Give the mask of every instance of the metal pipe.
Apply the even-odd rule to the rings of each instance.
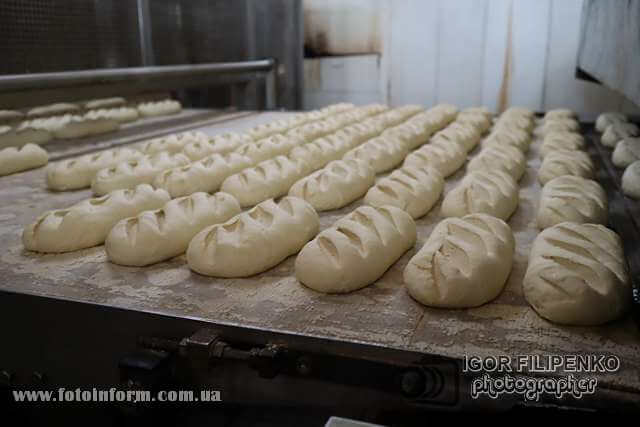
[[[56,88],[120,82],[133,83],[165,78],[177,78],[210,75],[217,75],[274,71],[276,61],[270,58],[260,60],[237,62],[160,66],[101,69],[63,72],[11,75],[0,76],[0,92],[7,92],[23,90],[51,89]]]

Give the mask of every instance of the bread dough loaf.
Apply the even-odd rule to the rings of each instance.
[[[523,131],[530,134],[533,129],[534,125],[534,121],[530,117],[522,115],[516,114],[508,114],[505,112],[499,118],[494,125],[494,131]]]
[[[203,192],[212,193],[218,190],[223,182],[226,178],[247,168],[253,165],[252,161],[248,158],[237,153],[232,152],[227,154],[214,154],[187,165],[165,170],[161,172],[153,179],[153,187],[165,189],[170,194],[172,198],[186,196],[198,192]]]
[[[398,207],[408,213],[414,218],[419,218],[427,214],[439,199],[444,189],[444,178],[438,170],[432,167],[419,167],[408,165],[394,171],[390,175],[379,180],[374,187],[370,188],[363,201],[367,204],[376,207],[387,205]]]
[[[157,209],[170,200],[169,195],[163,190],[155,190],[149,185],[140,185],[134,189],[122,190],[117,190],[99,198],[86,199],[66,209],[50,211],[42,215],[32,224],[25,227],[22,238],[25,248],[33,251],[47,253],[59,253],[73,251],[102,244],[113,226],[121,219],[136,215],[144,210]]]
[[[0,150],[0,176],[8,175],[13,173],[44,166],[48,161],[48,152],[35,144],[27,144],[19,148],[11,147]]]
[[[344,140],[337,138],[323,137],[325,138],[319,138],[311,142],[294,147],[290,152],[288,157],[295,161],[299,160],[307,163],[312,170],[316,170],[322,168],[332,161],[340,159],[351,147]]]
[[[555,151],[548,154],[544,159],[538,173],[538,179],[541,184],[545,184],[554,178],[564,175],[573,175],[591,179],[594,175],[594,166],[588,155],[582,151],[575,151],[571,152],[565,151]]]
[[[152,155],[162,152],[166,152],[170,154],[180,153],[184,150],[185,146],[191,143],[200,143],[207,144],[210,138],[204,133],[196,131],[197,132],[187,132],[160,137],[156,138],[136,144],[135,148],[145,154]]]
[[[597,118],[595,126],[597,130],[601,133],[605,131],[608,126],[614,123],[618,123],[627,122],[628,118],[624,114],[615,112],[607,112],[599,115]]]
[[[310,142],[317,138],[321,137],[333,132],[324,122],[318,121],[305,124],[291,129],[286,132],[284,136],[296,141],[300,143]]]
[[[137,106],[137,108],[141,116],[146,117],[151,117],[155,116],[177,114],[182,110],[181,104],[177,101],[168,99],[167,100],[154,102],[142,103]]]
[[[281,135],[274,135],[258,141],[240,146],[235,152],[251,159],[254,165],[280,155],[286,155],[291,149],[300,144],[300,140],[295,138]]]
[[[574,119],[570,118],[565,118],[563,119],[559,119],[545,120],[542,127],[542,131],[543,135],[555,132],[580,132],[580,126],[578,122]]]
[[[42,144],[51,140],[52,136],[50,132],[44,129],[38,129],[27,126],[21,126],[17,128],[12,128],[8,126],[0,126],[0,148],[11,147],[20,147],[29,143],[38,144]]]
[[[118,121],[120,123],[126,123],[135,121],[139,118],[139,114],[137,109],[128,107],[120,107],[122,108],[99,109],[91,110],[84,116],[91,119],[102,118],[110,119]]]
[[[549,110],[545,113],[544,118],[545,122],[550,120],[567,119],[571,119],[575,118],[575,114],[572,110],[564,108],[553,109]]]
[[[537,217],[537,226],[542,229],[547,228],[562,222],[589,223],[607,224],[608,216],[608,207],[606,194],[601,186],[595,181],[572,175],[565,175],[553,179],[544,186],[541,194]]]
[[[36,117],[42,117],[49,116],[60,115],[77,112],[80,108],[76,105],[68,103],[54,103],[56,104],[47,105],[33,108],[27,112],[27,116],[31,118]]]
[[[489,113],[488,115],[480,112],[471,112],[463,111],[457,115],[455,122],[466,125],[470,125],[474,127],[480,134],[483,134],[489,130],[492,124],[491,119],[491,114]]]
[[[451,144],[454,143],[461,145],[461,146],[465,152],[469,152],[473,150],[480,140],[481,134],[476,128],[470,125],[464,125],[455,121],[446,128],[434,134],[432,138],[432,143],[439,140],[443,140]]]
[[[448,218],[440,222],[435,228],[424,245],[411,259],[403,271],[404,282],[410,295],[419,302],[427,306],[449,308],[466,308],[479,306],[496,298],[502,291],[512,268],[515,248],[515,241],[511,228],[503,221],[487,214],[473,214],[458,218]]]
[[[299,180],[289,189],[289,195],[306,200],[317,211],[323,211],[340,208],[363,196],[366,192],[375,182],[375,172],[368,164],[361,160],[352,159],[348,160],[338,160],[330,162],[327,166],[306,177]]]
[[[357,159],[361,160],[370,165],[374,170],[376,174],[384,172],[394,168],[402,162],[408,152],[408,148],[400,139],[390,136],[374,138],[351,150],[344,155],[343,160]]]
[[[110,231],[105,242],[105,249],[109,260],[117,264],[131,266],[144,266],[160,262],[179,255],[185,252],[192,238],[199,232],[206,227],[224,222],[241,212],[238,202],[230,195],[221,192],[211,195],[202,192],[198,192],[185,197],[174,199],[166,203],[161,209],[144,211],[136,216],[121,220]]]
[[[561,150],[570,151],[582,150],[584,147],[584,139],[582,135],[576,133],[564,132],[561,133],[553,132],[545,136],[540,151],[540,156],[543,158],[552,151],[557,151]]]
[[[93,179],[99,170],[116,166],[117,164],[131,160],[139,159],[144,156],[141,152],[127,148],[115,148],[96,153],[81,156],[53,163],[48,166],[46,172],[47,187],[52,190],[59,191],[63,191],[79,189],[89,187]]]
[[[416,226],[410,215],[398,208],[391,206],[376,207],[362,206],[340,219],[329,228],[324,230],[301,250],[295,262],[295,274],[297,279],[307,287],[323,293],[346,293],[362,288],[378,280],[397,259],[416,243]]]
[[[520,180],[524,173],[526,168],[526,159],[523,153],[515,147],[506,145],[502,147],[498,147],[494,145],[482,149],[480,153],[470,161],[467,167],[467,171],[482,170],[490,170],[499,169],[511,175],[516,181]]]
[[[402,166],[428,167],[432,167],[439,171],[445,178],[451,175],[463,166],[466,161],[467,156],[461,145],[444,141],[441,139],[425,145],[419,149],[414,151],[407,156]]]
[[[247,134],[254,140],[260,140],[276,134],[281,134],[297,126],[307,123],[308,122],[299,119],[293,122],[288,120],[277,120],[257,125],[247,131]]]
[[[3,123],[8,123],[18,121],[23,119],[24,118],[24,114],[22,112],[13,110],[4,110],[0,109],[0,124]]]
[[[446,195],[443,201],[441,214],[445,217],[461,217],[473,213],[485,213],[506,221],[516,210],[519,200],[519,190],[516,182],[511,175],[499,170],[477,170],[468,173],[457,186]]]
[[[240,214],[223,224],[218,224],[205,228],[192,239],[187,250],[187,259],[190,269],[204,275],[219,277],[246,277],[263,272],[275,266],[300,250],[319,231],[319,222],[318,215],[308,203],[301,199],[293,197],[285,197],[277,203],[272,200],[266,200],[248,211]]]
[[[240,203],[241,207],[249,207],[271,198],[276,198],[286,194],[294,183],[310,172],[308,165],[300,160],[294,161],[284,155],[260,163],[254,167],[247,168],[226,178],[221,185],[221,190],[234,196]]]
[[[533,244],[529,258],[529,264],[523,282],[524,297],[539,315],[553,322],[570,325],[599,325],[619,318],[629,309],[632,299],[632,292],[625,264],[625,258],[619,236],[614,232],[601,225],[565,222],[546,229],[538,235]]]
[[[100,109],[118,107],[125,105],[126,101],[123,97],[111,97],[109,98],[104,98],[92,100],[85,103],[84,107],[89,110],[96,109]]]
[[[601,143],[605,146],[613,148],[617,145],[619,141],[625,138],[632,137],[636,137],[640,136],[640,130],[637,125],[631,123],[627,123],[621,122],[619,123],[614,123],[608,126],[601,137]]]
[[[624,172],[622,178],[622,190],[624,194],[632,198],[636,199],[640,199],[640,160],[636,161],[627,167]]]
[[[399,139],[405,144],[409,151],[417,148],[428,142],[429,138],[431,134],[421,127],[415,124],[409,123],[404,123],[384,131],[381,136],[384,137],[390,137]]]
[[[102,169],[97,172],[91,183],[91,188],[95,194],[101,195],[117,189],[133,188],[140,184],[151,184],[156,176],[163,171],[169,169],[186,165],[191,162],[187,157],[180,153],[174,154],[169,154],[165,152],[161,152],[154,155],[146,155],[137,159],[130,160],[119,163],[115,166]]]
[[[501,147],[506,146],[512,146],[517,148],[524,153],[526,153],[531,142],[531,137],[527,132],[520,129],[504,129],[497,131],[493,131],[484,141],[482,145],[486,147],[494,145]]]
[[[612,161],[614,165],[620,168],[625,168],[635,161],[640,160],[640,138],[625,138],[618,143],[612,154]]]
[[[254,142],[248,135],[231,132],[227,132],[205,139],[201,139],[189,142],[184,147],[182,151],[187,156],[193,161],[199,160],[214,154],[226,154],[236,150],[242,146]]]

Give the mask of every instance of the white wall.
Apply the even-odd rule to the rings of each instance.
[[[396,105],[408,103],[431,105],[440,102],[450,102],[460,106],[485,105],[496,112],[510,105],[520,105],[539,110],[562,106],[584,113],[615,109],[637,111],[636,107],[620,95],[600,85],[578,80],[574,76],[578,44],[582,0],[305,0],[305,24],[314,34],[326,34],[328,50],[333,54],[348,55],[305,59],[305,77],[304,100],[305,108],[314,108],[341,100],[359,103],[378,101]],[[364,46],[372,52],[368,55],[348,56],[352,51],[360,52]]]

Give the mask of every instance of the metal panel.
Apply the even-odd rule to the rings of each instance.
[[[116,67],[141,66],[139,40],[139,33],[130,29],[137,28],[137,10],[135,2],[111,2],[76,0],[3,0],[0,6],[0,54],[4,60],[0,63],[0,74],[11,74]]]

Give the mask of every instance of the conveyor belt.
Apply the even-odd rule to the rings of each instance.
[[[425,217],[418,220],[418,243],[386,272],[376,284],[346,295],[323,295],[301,286],[293,276],[294,256],[263,274],[243,279],[218,279],[201,276],[189,271],[183,256],[146,268],[123,267],[107,263],[103,246],[61,255],[41,255],[25,252],[20,241],[22,228],[46,210],[65,207],[90,196],[90,190],[53,194],[44,189],[44,169],[0,178],[0,273],[3,277],[0,290],[37,295],[181,317],[205,320],[214,324],[228,325],[368,344],[461,359],[465,355],[567,354],[604,353],[618,355],[622,361],[621,371],[613,374],[598,374],[599,386],[640,396],[640,334],[631,317],[600,327],[569,327],[554,325],[537,316],[524,299],[521,286],[531,245],[536,235],[535,214],[540,192],[536,176],[540,161],[538,153],[540,141],[536,139],[527,155],[527,170],[520,183],[520,206],[510,221],[517,243],[513,270],[504,291],[496,300],[481,307],[465,310],[427,309],[410,298],[402,284],[402,272],[408,261],[422,245],[441,218],[439,204]],[[286,113],[268,113],[238,119],[198,129],[208,133],[245,129]],[[321,227],[325,228],[363,202],[359,200],[345,208],[321,214]],[[451,190],[464,175],[464,168],[447,180],[445,192]]]

